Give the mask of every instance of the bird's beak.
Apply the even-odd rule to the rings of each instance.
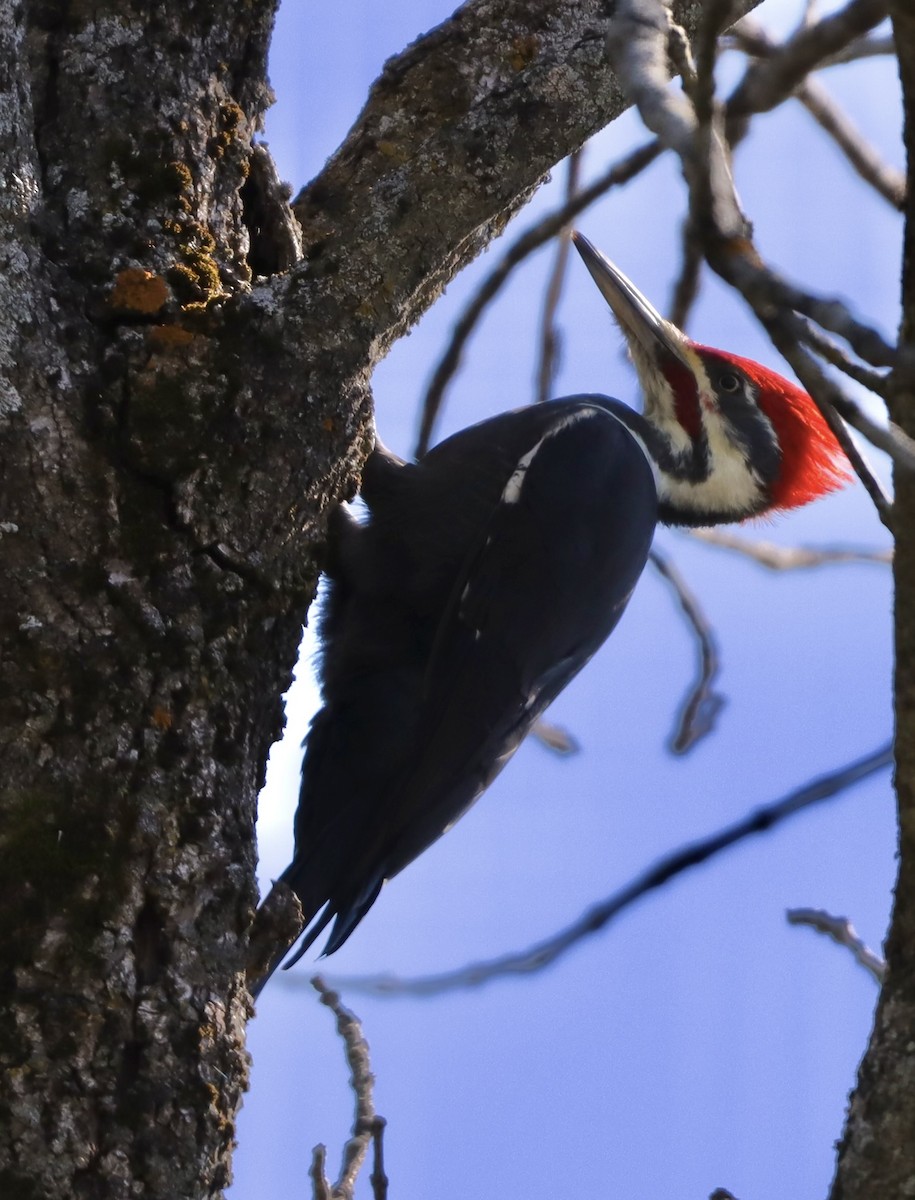
[[[695,365],[691,357],[689,341],[677,327],[665,320],[633,283],[580,233],[574,231],[571,237],[588,270],[611,309],[625,336],[648,401],[656,390],[648,385],[647,377],[662,372],[671,359],[681,364],[694,374]]]

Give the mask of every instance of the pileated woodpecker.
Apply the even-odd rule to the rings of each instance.
[[[646,563],[656,523],[703,526],[800,506],[842,485],[848,477],[846,459],[810,396],[756,362],[698,345],[662,317],[625,276],[578,233],[573,242],[625,335],[644,395],[642,415],[612,398],[579,395],[505,413],[456,433],[415,463],[402,461],[379,443],[365,465],[361,493],[370,515],[363,523],[341,506],[330,521],[327,571],[330,587],[321,627],[323,703],[308,734],[295,832],[295,857],[280,879],[298,894],[309,928],[291,966],[333,920],[325,955],[341,947],[374,902],[382,886],[452,826],[503,768],[541,713],[585,664],[615,627]],[[255,989],[256,994],[286,953],[283,948]]]

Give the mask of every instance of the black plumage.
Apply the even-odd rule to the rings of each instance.
[[[655,524],[656,491],[648,459],[619,416],[625,406],[601,397],[576,397],[496,416],[449,438],[412,465],[378,447],[367,462],[361,493],[370,514],[363,524],[341,508],[331,525],[330,585],[321,632],[323,705],[308,736],[296,825],[296,854],[281,878],[298,893],[308,920],[328,906],[299,953],[336,917],[325,952],[339,948],[371,905],[384,881],[398,873],[459,818],[502,768],[544,709],[584,665],[616,625],[646,560]]]

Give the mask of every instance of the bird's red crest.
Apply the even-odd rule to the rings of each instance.
[[[842,487],[852,478],[849,462],[812,398],[798,386],[775,372],[754,361],[706,347],[698,347],[702,352],[732,363],[745,373],[756,387],[759,407],[772,424],[779,441],[782,458],[781,471],[772,489],[772,510],[784,510],[796,508]]]

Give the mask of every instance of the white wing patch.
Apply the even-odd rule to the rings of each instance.
[[[567,428],[584,419],[598,415],[601,410],[590,408],[585,408],[563,418],[542,437],[519,461],[506,484],[501,497],[501,503],[510,504],[519,503],[527,471],[539,451],[544,444]]]

